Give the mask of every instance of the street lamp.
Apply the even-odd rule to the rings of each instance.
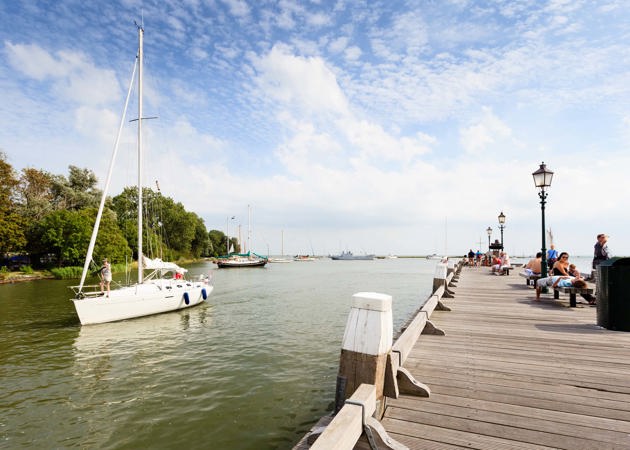
[[[504,250],[503,235],[503,231],[506,218],[506,217],[501,210],[500,216],[499,214],[498,218],[499,226],[501,233],[501,246],[502,250]]]
[[[490,246],[492,231],[493,231],[491,227],[488,227],[486,231],[487,231],[488,237],[488,251],[490,251]]]
[[[534,181],[536,187],[540,189],[539,195],[540,199],[542,218],[542,246],[541,251],[543,256],[541,263],[541,278],[547,277],[547,270],[545,234],[545,206],[547,195],[548,195],[545,189],[551,186],[552,177],[554,172],[547,169],[543,161],[540,165],[539,169],[532,173]],[[546,288],[543,289],[546,293]]]

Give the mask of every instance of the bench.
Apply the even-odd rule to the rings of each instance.
[[[536,281],[542,277],[538,274],[533,274],[529,275],[523,272],[520,272],[519,275],[525,278],[526,283],[529,287],[531,281],[531,284],[535,286]]]
[[[594,290],[591,288],[586,288],[564,287],[554,287],[554,299],[559,299],[559,293],[561,292],[569,294],[570,302],[570,307],[577,307],[576,294],[593,294]]]

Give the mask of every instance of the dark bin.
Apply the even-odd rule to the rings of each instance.
[[[597,301],[597,325],[611,330],[624,331],[630,331],[630,258],[613,258],[604,261],[598,266]]]

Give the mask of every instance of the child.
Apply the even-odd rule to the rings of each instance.
[[[569,268],[568,273],[572,276],[576,278],[582,278],[580,273],[578,269],[576,268],[575,264],[571,263],[569,266]]]

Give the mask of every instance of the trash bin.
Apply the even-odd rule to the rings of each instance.
[[[597,294],[597,324],[607,329],[621,331],[630,331],[630,258],[613,258],[603,261],[597,268],[598,273]]]

